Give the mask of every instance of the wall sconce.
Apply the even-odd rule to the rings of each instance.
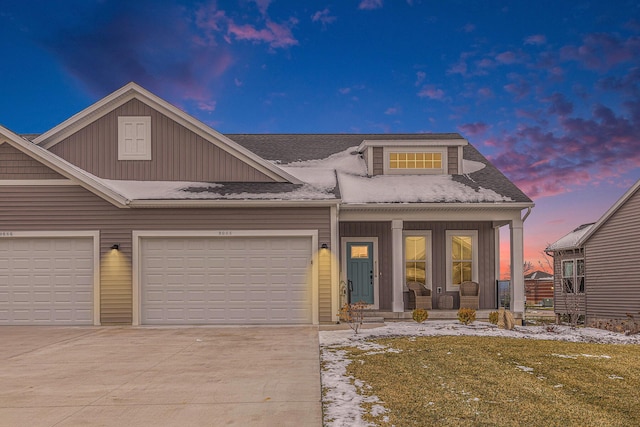
[[[119,244],[116,244],[112,245],[111,249],[114,250],[119,250]]]
[[[321,248],[322,249],[328,249],[328,247],[327,243],[322,243]]]

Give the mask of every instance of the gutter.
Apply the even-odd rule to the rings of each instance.
[[[197,199],[185,200],[176,199],[172,200],[130,200],[128,206],[132,208],[230,208],[274,207],[329,207],[339,205],[340,199],[318,200],[299,200],[295,201],[285,200],[222,200],[218,199],[214,200],[207,200]]]

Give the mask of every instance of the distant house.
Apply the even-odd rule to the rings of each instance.
[[[523,254],[523,224],[534,203],[460,134],[222,134],[132,82],[41,135],[18,135],[0,125],[0,324],[145,325],[208,324],[313,324],[335,322],[340,306],[349,297],[388,318],[410,316],[407,282],[418,282],[431,290],[433,310],[459,307],[459,286],[466,280],[480,283],[479,309],[496,309],[501,227],[509,227],[511,252],[512,310],[519,317],[524,311]]]
[[[640,179],[595,223],[581,225],[548,247],[545,251],[554,257],[554,307],[557,316],[574,314],[583,317],[587,325],[619,325],[626,320],[628,313],[639,317],[640,305]]]
[[[554,291],[554,275],[543,271],[535,271],[524,276],[526,301],[527,305],[534,305],[547,306],[549,307],[553,305]]]

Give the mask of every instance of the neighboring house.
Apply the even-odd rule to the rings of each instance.
[[[361,301],[388,317],[399,316],[406,310],[406,281],[418,281],[432,289],[434,310],[445,294],[458,305],[458,285],[467,279],[481,283],[480,309],[496,309],[496,281],[499,271],[499,227],[509,226],[513,269],[512,309],[520,316],[524,310],[523,259],[523,223],[534,203],[458,134],[345,135],[223,135],[132,82],[40,136],[20,136],[0,126],[0,324],[315,324],[335,321],[342,298],[343,282],[352,284],[351,301]]]
[[[627,319],[627,313],[637,316],[640,312],[640,217],[638,213],[640,209],[640,179],[595,223],[582,225],[549,246],[545,251],[554,257],[554,295],[556,315],[571,315],[584,316],[586,325],[619,325]]]
[[[552,274],[542,271],[535,271],[524,276],[526,301],[527,305],[533,305],[552,306],[554,294],[554,279]]]

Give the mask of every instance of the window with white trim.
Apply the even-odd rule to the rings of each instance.
[[[478,232],[474,230],[468,231],[465,230],[461,231],[447,230],[446,235],[447,277],[447,290],[452,291],[457,290],[459,285],[466,281],[478,281]]]
[[[562,285],[563,293],[574,293],[583,294],[585,291],[585,278],[584,259],[562,260]]]
[[[393,148],[385,148],[384,171],[385,174],[442,174],[446,173],[447,154],[446,149],[434,148],[425,149],[402,147],[395,147]]]
[[[118,160],[151,160],[151,117],[147,116],[120,116],[118,119]]]
[[[430,257],[431,247],[431,234],[428,232],[413,232],[404,234],[404,252],[405,274],[405,283],[412,282],[417,282],[422,284],[429,289],[431,288],[431,261]]]

